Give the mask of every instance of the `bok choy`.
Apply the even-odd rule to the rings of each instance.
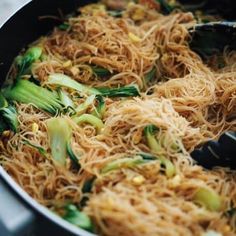
[[[42,53],[42,48],[40,47],[34,46],[36,47],[29,48],[25,53],[23,56],[19,56],[16,58],[16,62],[18,69],[17,79],[18,79],[27,72],[27,70],[31,67],[32,63],[39,59],[41,57]]]
[[[63,106],[58,97],[58,95],[29,81],[27,80],[18,80],[14,85],[4,89],[3,92],[4,96],[9,100],[15,101],[28,104],[32,104],[38,108],[46,111],[52,114],[54,114],[63,109]]]
[[[79,227],[88,231],[93,232],[93,228],[94,228],[91,220],[86,214],[80,211],[79,210],[75,205],[71,204],[70,204],[65,207],[65,213],[63,217],[65,220]]]
[[[47,128],[50,144],[52,158],[55,162],[57,164],[60,166],[65,166],[66,162],[67,152],[67,146],[70,141],[72,133],[72,129],[66,118],[60,117],[56,117],[50,119],[46,121]]]
[[[72,79],[68,76],[63,74],[51,74],[48,79],[47,84],[49,85],[53,85],[70,88],[75,90],[79,92],[79,93],[92,95],[99,95],[109,97],[121,97],[140,96],[139,92],[138,87],[137,85],[131,85],[118,88],[92,88],[88,86],[82,84]]]
[[[158,130],[159,129],[155,126],[153,125],[149,125],[145,127],[144,132],[147,142],[148,145],[151,150],[152,151],[157,154],[161,152],[162,151],[162,147],[161,146],[156,139],[155,134]],[[176,174],[174,173],[176,172],[175,167],[171,161],[163,156],[164,155],[159,155],[158,158],[160,160],[161,164],[165,166],[165,172],[168,177],[171,177]]]
[[[0,133],[1,133],[7,129],[9,129],[16,133],[18,130],[19,126],[17,110],[16,110],[15,106],[11,105],[9,105],[7,101],[2,94],[1,92],[0,95],[0,116],[1,120],[0,127]]]

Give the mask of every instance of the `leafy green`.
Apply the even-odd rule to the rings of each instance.
[[[68,107],[75,108],[75,106],[73,102],[68,93],[62,90],[63,89],[58,89],[58,92],[59,98],[61,102],[64,106],[64,107]]]
[[[9,126],[10,130],[11,130],[16,133],[17,132],[18,132],[19,127],[18,114],[16,108],[13,106],[9,105],[9,106],[5,108],[1,108],[0,111],[0,113],[3,118],[8,126]]]
[[[93,185],[96,179],[96,178],[94,175],[93,177],[85,181],[85,182],[82,188],[82,193],[90,193],[92,191]],[[86,195],[85,194],[81,200],[80,205],[81,206],[85,206],[87,201],[89,200],[88,196]]]
[[[0,93],[0,108],[6,108],[8,106],[8,102],[7,101],[1,92]]]
[[[157,157],[151,154],[142,152],[142,153],[137,154],[139,155],[145,160],[157,160]]]
[[[193,197],[193,201],[207,208],[208,210],[213,211],[220,211],[222,204],[220,196],[212,189],[208,188],[200,187],[196,192]]]
[[[104,174],[105,174],[111,171],[123,168],[132,168],[137,166],[138,165],[148,163],[150,161],[154,161],[149,159],[150,160],[145,159],[141,156],[136,156],[132,158],[124,158],[112,161],[107,164],[102,168],[101,173]]]
[[[105,77],[111,75],[111,72],[107,69],[102,67],[96,66],[91,66],[93,72],[96,76],[101,77]]]
[[[67,23],[63,23],[58,26],[58,27],[60,30],[67,31],[65,30],[69,29],[70,25]]]
[[[152,125],[149,125],[144,128],[144,133],[146,137],[148,145],[152,151],[157,152],[155,153],[159,153],[162,149],[161,145],[160,145],[156,139],[155,134],[159,130],[156,126]]]
[[[92,105],[96,97],[96,95],[90,95],[85,101],[85,102],[79,105],[75,110],[76,114],[79,115],[87,110],[90,105]]]
[[[37,108],[42,109],[52,114],[54,114],[63,109],[63,107],[57,95],[52,92],[33,83],[26,80],[18,80],[15,85],[9,87],[4,89],[3,92],[4,96],[8,99],[10,100],[17,101],[22,103],[31,104],[35,105]]]
[[[139,89],[137,85],[128,85],[130,86],[126,86],[118,88],[97,88],[97,89],[100,93],[100,95],[108,97],[127,97],[140,96]]]
[[[48,119],[46,122],[48,135],[49,137],[52,157],[55,162],[56,163],[61,166],[65,166],[66,164],[67,150],[67,145],[70,139],[72,134],[72,130],[70,125],[69,124],[67,119],[62,117],[53,117],[55,118]]]
[[[76,168],[76,169],[80,169],[81,167],[80,162],[79,164],[79,159],[76,155],[73,150],[70,142],[68,141],[66,145],[66,147],[67,153],[72,162]]]
[[[149,148],[155,153],[159,153],[162,152],[162,148],[161,146],[156,139],[155,134],[158,130],[159,129],[155,126],[153,125],[149,125],[145,127],[144,132]],[[172,177],[175,173],[176,172],[175,167],[171,161],[166,158],[162,155],[159,155],[158,158],[161,162],[161,164],[165,166],[165,172],[168,177]]]
[[[19,56],[16,58],[16,62],[18,69],[17,79],[18,79],[23,75],[24,75],[27,70],[31,67],[32,63],[39,59],[41,57],[42,53],[42,48],[40,47],[35,47],[37,46],[29,48],[23,56]]]
[[[92,114],[97,117],[101,119],[102,118],[103,118],[105,111],[106,108],[104,99],[101,95],[97,95],[96,98],[96,99],[98,102],[98,104],[95,110]]]
[[[148,72],[145,76],[145,82],[147,83],[151,82],[154,78],[156,74],[156,70],[157,72],[156,67],[153,67],[151,71]]]
[[[175,167],[172,162],[163,156],[159,156],[158,158],[160,159],[161,163],[165,168],[165,170],[166,176],[170,178],[171,177],[175,175],[176,171]]]
[[[84,123],[88,123],[94,126],[99,134],[100,132],[101,134],[101,130],[104,128],[104,124],[101,119],[100,119],[93,115],[89,114],[84,114],[80,116],[73,119],[75,123],[79,124],[77,125]]]
[[[123,11],[119,10],[111,10],[107,11],[108,14],[114,17],[121,17],[123,13]]]
[[[93,184],[96,179],[96,177],[93,177],[89,179],[84,183],[82,190],[83,193],[87,193],[91,192],[93,185]]]
[[[14,132],[16,133],[18,131],[19,127],[18,114],[16,109],[15,106],[11,105],[9,105],[7,101],[0,91],[0,115],[1,119],[0,130],[0,134],[8,128]]]
[[[139,96],[139,92],[138,87],[137,85],[133,85],[117,88],[112,88],[114,89],[108,88],[91,88],[88,86],[82,84],[72,79],[68,76],[63,74],[51,74],[48,79],[47,84],[51,85],[55,85],[69,88],[78,91],[79,93],[93,95],[100,95],[110,97],[120,97]]]
[[[80,83],[72,79],[68,76],[63,74],[55,73],[57,74],[51,74],[48,79],[47,84],[51,85],[55,85],[65,87],[76,90],[77,91],[80,93],[86,94],[90,94],[90,95],[94,94],[96,95],[101,93],[97,90],[93,88],[91,88],[87,86],[83,85]]]
[[[38,150],[41,155],[46,156],[47,154],[46,150],[42,147],[34,144],[27,140],[24,140],[23,143],[32,147]]]
[[[65,220],[79,227],[88,231],[93,232],[93,229],[94,227],[90,218],[84,213],[80,211],[79,210],[75,205],[71,204],[70,204],[65,207],[65,214],[63,217]]]
[[[156,0],[161,6],[162,13],[163,12],[166,14],[168,14],[172,12],[175,8],[175,7],[170,5],[167,1],[168,0]]]
[[[175,173],[175,168],[172,162],[164,157],[162,156],[158,156],[158,157],[148,153],[140,153],[139,155],[143,157],[144,160],[159,160],[162,166],[163,165],[165,168],[165,172],[167,177],[172,177]]]

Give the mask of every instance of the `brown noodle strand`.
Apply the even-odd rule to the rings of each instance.
[[[226,236],[236,235],[236,214],[229,218],[224,212],[236,206],[236,172],[223,168],[216,168],[212,170],[206,170],[194,163],[189,153],[209,139],[216,139],[227,130],[236,130],[236,53],[225,50],[222,59],[226,66],[219,70],[213,60],[207,66],[195,52],[188,47],[188,28],[196,24],[192,13],[175,12],[165,16],[140,4],[131,4],[121,18],[115,18],[102,11],[92,14],[84,14],[69,19],[70,30],[64,31],[55,28],[51,34],[40,39],[36,44],[43,47],[44,59],[33,64],[32,71],[33,75],[44,87],[50,74],[63,73],[84,84],[94,87],[112,87],[137,84],[141,90],[141,98],[111,99],[105,97],[106,109],[103,119],[105,126],[100,135],[96,133],[96,129],[88,124],[76,125],[69,116],[65,116],[73,129],[72,146],[75,153],[79,154],[81,167],[80,171],[72,170],[69,157],[65,168],[60,168],[54,164],[51,158],[46,122],[50,115],[30,105],[16,104],[19,114],[20,132],[1,139],[0,146],[0,163],[15,180],[37,201],[53,210],[70,202],[78,205],[85,195],[89,199],[83,211],[91,217],[96,226],[96,232],[101,235],[120,236],[152,236],[201,235],[208,230],[214,230]],[[161,163],[157,161],[132,168],[122,169],[103,175],[100,170],[107,162],[125,157],[132,157],[142,152],[151,153],[142,132],[149,123],[160,128],[156,138],[163,149],[156,155],[163,155],[174,163],[176,170],[176,175],[170,179],[165,175]],[[212,187],[220,196],[224,205],[219,212],[213,212],[193,202],[193,195],[199,187]],[[113,75],[101,79],[92,72],[91,65],[95,65],[108,69]],[[97,177],[91,193],[82,193],[83,184],[93,176]],[[144,77],[154,67],[158,68],[155,77],[149,84],[145,84]],[[76,105],[82,104],[86,98],[78,98],[78,93],[67,89]],[[48,155],[44,157],[37,149],[25,144],[25,140],[44,148]],[[137,9],[145,16],[143,19],[135,21],[132,16]],[[140,39],[134,43],[128,33],[133,34]],[[143,181],[140,185],[133,181],[138,175]],[[13,65],[9,75],[15,77],[16,69]],[[32,131],[32,126],[35,122],[39,126],[36,132]],[[89,113],[94,109],[95,105],[91,105],[85,112]]]

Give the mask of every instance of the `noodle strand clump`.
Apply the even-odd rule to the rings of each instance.
[[[47,89],[47,91],[63,109],[54,113],[37,106],[32,99],[29,103],[13,100],[18,115],[19,129],[16,133],[7,130],[2,133],[0,144],[0,163],[6,170],[25,191],[36,200],[66,219],[64,212],[68,204],[73,204],[93,222],[93,231],[100,235],[115,236],[165,236],[188,235],[200,236],[211,231],[227,236],[236,235],[236,176],[235,171],[220,166],[209,170],[197,165],[189,154],[210,139],[217,140],[222,133],[229,130],[236,131],[236,53],[226,49],[222,56],[215,56],[205,61],[190,48],[188,43],[190,38],[188,31],[196,22],[192,13],[175,11],[168,15],[160,14],[158,3],[155,9],[150,9],[148,4],[129,3],[119,17],[113,16],[114,12],[106,8],[113,7],[110,1],[104,1],[105,5],[101,3],[88,5],[80,9],[81,15],[70,17],[61,27],[56,27],[48,36],[44,36],[31,46],[41,47],[42,55],[19,77],[19,65],[15,62],[8,76],[12,79],[18,78],[31,83],[37,81],[41,89]],[[59,119],[67,124],[70,139],[66,146],[58,145],[56,154],[60,156],[66,151],[65,165],[60,165],[55,161],[48,120]],[[63,79],[53,83],[52,76]],[[223,68],[216,65],[219,60],[223,61]],[[73,85],[68,85],[68,78],[72,80]],[[124,93],[132,90],[134,95]],[[103,96],[104,90],[109,95]],[[203,197],[206,192],[208,197]]]

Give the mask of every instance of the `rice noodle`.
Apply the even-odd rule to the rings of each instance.
[[[194,52],[188,47],[188,28],[196,23],[191,13],[176,12],[165,16],[140,4],[132,4],[120,18],[111,17],[105,12],[96,12],[96,14],[83,14],[69,19],[70,30],[62,31],[57,28],[50,34],[35,42],[43,48],[45,60],[34,63],[32,70],[33,75],[42,85],[46,84],[49,75],[55,73],[63,73],[84,84],[94,87],[113,87],[137,84],[141,90],[141,98],[111,99],[105,97],[106,109],[103,119],[105,126],[101,134],[97,135],[94,127],[88,124],[76,125],[69,116],[65,116],[73,128],[72,146],[74,151],[80,154],[80,172],[72,169],[68,158],[66,168],[60,168],[51,161],[49,141],[45,122],[51,116],[29,104],[16,104],[19,113],[20,133],[3,136],[0,143],[0,163],[15,180],[37,201],[53,210],[69,201],[79,205],[84,196],[88,197],[87,205],[82,210],[92,218],[96,226],[96,232],[101,235],[119,236],[152,236],[201,235],[208,230],[214,230],[228,236],[236,234],[235,218],[226,216],[227,209],[236,207],[236,172],[225,168],[216,168],[212,170],[206,170],[194,163],[189,153],[209,139],[216,139],[226,130],[236,130],[236,53],[225,51],[223,58],[225,66],[221,69],[208,65]],[[163,155],[174,163],[177,174],[169,179],[163,172],[163,168],[159,162],[147,164],[133,168],[122,169],[103,175],[100,171],[103,166],[110,161],[142,152],[151,152],[143,135],[144,127],[152,123],[159,128],[157,139],[161,141]],[[193,202],[192,197],[197,188],[209,186],[220,195],[223,202],[221,211],[213,212]],[[109,78],[101,79],[92,72],[90,64],[108,69],[112,74]],[[93,176],[97,177],[91,193],[82,193],[83,184]],[[143,78],[153,67],[157,68],[155,80],[146,85]],[[131,16],[136,7],[145,13],[146,18],[136,23]],[[36,149],[25,144],[25,140],[44,148],[48,154],[47,158],[40,154]],[[77,95],[69,91],[77,105],[82,104],[86,98],[76,99]],[[137,176],[142,176],[143,183],[136,185],[133,180]],[[135,43],[129,36],[131,32],[141,40]],[[35,122],[39,127],[37,132],[32,132],[32,126]],[[179,149],[173,148],[173,142]],[[12,75],[16,72],[13,66]],[[94,108],[89,107],[87,113]]]

